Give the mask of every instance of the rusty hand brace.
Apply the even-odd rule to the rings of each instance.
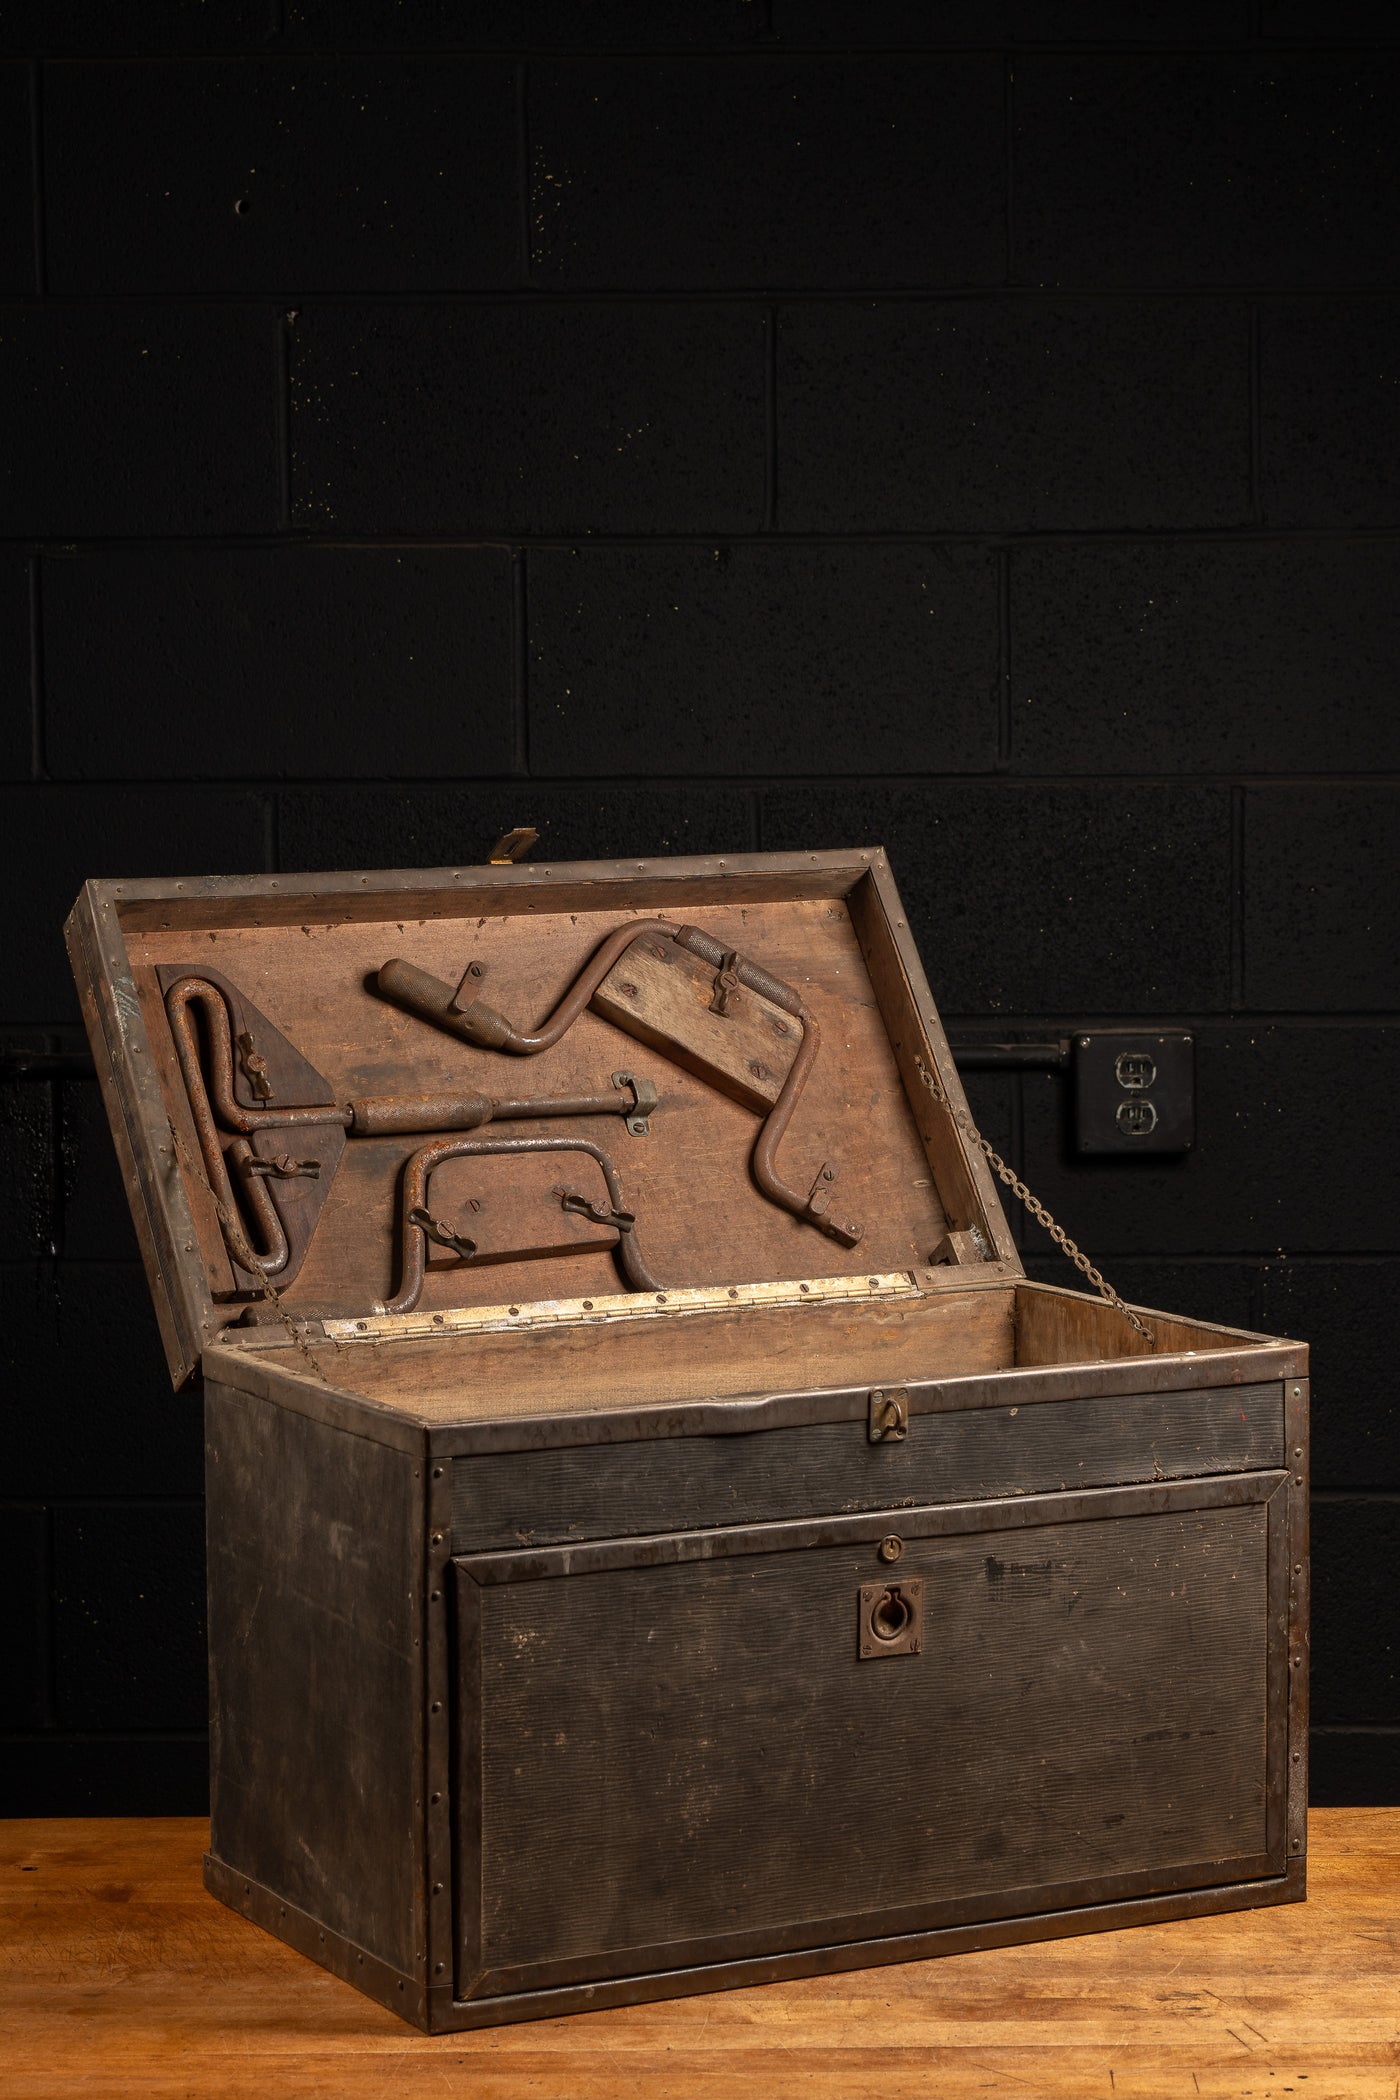
[[[831,1217],[829,1187],[836,1169],[823,1165],[806,1197],[783,1180],[777,1170],[777,1153],[821,1044],[817,1020],[792,987],[730,951],[700,929],[686,925],[676,930],[675,941],[720,972],[720,992],[727,1004],[732,987],[725,979],[735,979],[799,1020],[803,1039],[777,1100],[758,1133],[751,1158],[752,1173],[761,1190],[775,1203],[844,1245],[855,1246],[863,1235],[863,1227]]]
[[[583,1208],[594,1221],[615,1226],[619,1235],[615,1252],[626,1284],[633,1291],[655,1292],[662,1288],[645,1264],[637,1245],[634,1216],[624,1208],[616,1170],[608,1154],[588,1140],[558,1137],[525,1137],[517,1138],[442,1138],[414,1152],[404,1164],[401,1193],[402,1263],[399,1290],[375,1309],[376,1314],[410,1312],[417,1307],[425,1283],[427,1245],[430,1239],[469,1260],[476,1243],[434,1218],[428,1208],[428,1183],[436,1167],[453,1158],[567,1152],[582,1153],[594,1159],[601,1168],[607,1191],[609,1209],[588,1204],[586,1199],[569,1202],[575,1191],[559,1191],[563,1209]]]
[[[845,1246],[856,1246],[864,1228],[832,1216],[829,1206],[835,1168],[823,1165],[806,1196],[786,1182],[777,1170],[777,1153],[817,1055],[821,1037],[817,1021],[796,990],[696,927],[654,919],[632,921],[618,928],[604,940],[536,1031],[523,1033],[486,1002],[471,996],[470,970],[457,991],[404,958],[390,959],[376,973],[379,993],[415,1015],[473,1045],[523,1056],[536,1054],[555,1045],[580,1016],[620,957],[637,941],[658,936],[694,954],[718,972],[716,1013],[725,1015],[734,988],[741,984],[801,1022],[802,1041],[781,1089],[758,1134],[750,1159],[758,1188],[771,1201]]]

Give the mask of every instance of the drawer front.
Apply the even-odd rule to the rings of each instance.
[[[465,1552],[860,1511],[1262,1469],[1284,1464],[1283,1388],[1276,1382],[1253,1386],[1079,1399],[914,1415],[905,1439],[872,1444],[864,1421],[829,1422],[791,1428],[458,1457],[453,1463],[453,1550]]]
[[[1276,1473],[900,1513],[901,1555],[880,1559],[883,1520],[861,1517],[463,1558],[458,1563],[458,1995],[479,1997],[704,1964],[1282,1873],[1287,1701],[1285,1475]]]

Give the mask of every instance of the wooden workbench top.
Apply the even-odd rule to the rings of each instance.
[[[200,1863],[208,1826],[195,1819],[0,1823],[0,2091],[13,2100],[144,2094],[270,2100],[313,2095],[349,2100],[451,2092],[476,2100],[689,2100],[692,2095],[749,2100],[952,2100],[993,2093],[1035,2100],[1178,2100],[1176,2096],[1396,2100],[1400,2070],[1400,1809],[1328,1809],[1312,1814],[1309,1903],[723,1993],[458,2036],[425,2038],[214,1901],[202,1889]]]

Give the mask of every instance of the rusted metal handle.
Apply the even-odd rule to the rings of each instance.
[[[618,957],[638,938],[649,933],[673,938],[675,925],[663,920],[636,920],[616,929],[591,957],[546,1020],[532,1034],[519,1031],[484,1001],[474,1000],[464,1009],[457,1007],[455,990],[404,958],[391,958],[377,972],[377,986],[383,997],[467,1042],[516,1055],[534,1055],[555,1045],[582,1012]]]
[[[389,1096],[355,1099],[349,1104],[351,1136],[373,1137],[475,1129],[494,1121],[610,1115],[627,1117],[633,1114],[633,1105],[613,1091],[532,1097],[491,1097],[470,1093],[412,1096]]]
[[[169,987],[165,1003],[209,1186],[223,1212],[236,1222],[232,1233],[225,1227],[225,1240],[238,1266],[247,1269],[246,1255],[252,1257],[252,1273],[271,1279],[287,1268],[290,1244],[264,1179],[248,1172],[254,1157],[247,1134],[258,1129],[343,1121],[347,1118],[334,1108],[243,1111],[234,1100],[231,1031],[226,1003],[220,990],[206,980],[185,975]],[[192,1010],[196,1006],[204,1010],[212,1071],[213,1107],[206,1087]],[[250,1233],[228,1171],[231,1164],[237,1174],[243,1201],[256,1223]],[[226,1156],[214,1109],[227,1127],[238,1133]]]
[[[489,1138],[444,1138],[419,1149],[405,1162],[401,1188],[402,1262],[399,1289],[392,1298],[374,1307],[376,1313],[412,1312],[418,1304],[425,1281],[428,1234],[420,1219],[431,1216],[427,1204],[428,1182],[435,1168],[451,1158],[567,1152],[583,1153],[594,1159],[602,1170],[612,1212],[627,1215],[615,1168],[609,1156],[599,1147],[584,1139],[547,1137]],[[654,1292],[662,1288],[646,1266],[637,1246],[635,1227],[620,1231],[615,1253],[625,1281],[632,1290]]]
[[[202,1112],[207,1117],[211,1106],[221,1125],[228,1131],[247,1136],[262,1129],[350,1124],[351,1110],[332,1104],[305,1107],[244,1109],[234,1098],[231,1029],[227,1006],[218,986],[191,974],[177,979],[165,994],[165,1007],[197,1126]],[[205,1013],[211,1077],[206,1090],[191,1008],[198,1007]]]
[[[863,1227],[831,1216],[826,1185],[835,1178],[835,1169],[824,1167],[807,1197],[791,1186],[777,1173],[777,1149],[785,1134],[821,1044],[819,1025],[795,988],[772,976],[758,965],[742,957],[732,958],[722,944],[695,926],[685,925],[676,930],[675,941],[718,970],[729,964],[739,982],[802,1022],[802,1041],[779,1096],[758,1134],[750,1161],[756,1183],[769,1199],[846,1247],[855,1246],[863,1235]]]

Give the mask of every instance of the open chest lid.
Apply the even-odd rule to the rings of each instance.
[[[174,1383],[191,1381],[208,1346],[269,1322],[378,1340],[637,1317],[642,1310],[861,1300],[1005,1283],[1023,1273],[986,1161],[964,1132],[965,1100],[884,852],[876,850],[605,863],[87,883],[66,926],[68,944]]]

